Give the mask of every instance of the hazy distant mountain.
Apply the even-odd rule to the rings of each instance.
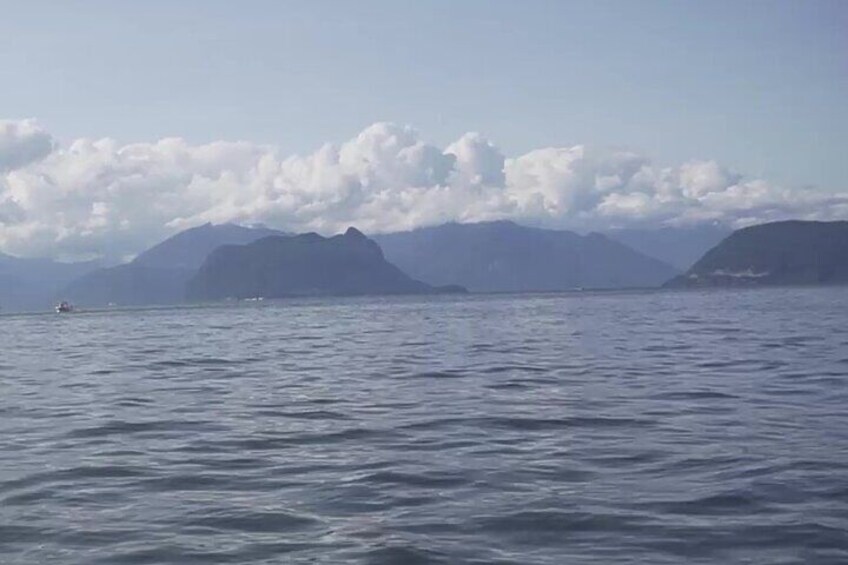
[[[654,229],[629,229],[613,230],[605,233],[610,237],[648,256],[656,258],[682,271],[688,269],[705,253],[719,243],[733,231],[723,226],[715,225],[701,225],[689,227],[666,227]]]
[[[233,224],[226,224],[214,225],[208,222],[207,224],[180,232],[137,256],[133,264],[154,268],[196,270],[213,250],[221,245],[234,244],[240,245],[250,243],[258,239],[273,235],[289,235],[283,232],[262,226],[258,227],[246,227]]]
[[[288,237],[268,237],[246,245],[225,245],[213,251],[187,286],[187,297],[192,300],[214,300],[232,298],[338,295],[399,294],[426,293],[437,291],[433,287],[413,279],[385,260],[379,246],[356,229],[350,227],[345,234],[328,238],[312,233]]]
[[[18,258],[0,253],[0,309],[5,312],[45,310],[51,308],[60,290],[73,279],[99,268],[101,264],[97,261],[70,263],[64,263],[46,259]]]
[[[690,270],[666,283],[670,287],[802,285],[848,284],[848,222],[828,222],[784,221],[754,226],[736,231],[714,248],[705,254]]]
[[[374,236],[388,259],[414,278],[436,285],[455,283],[474,291],[549,291],[579,288],[614,288],[659,286],[678,272],[668,264],[640,253],[603,235],[594,233],[584,236],[571,232],[524,227],[508,221],[470,224],[450,224],[404,232]]]
[[[124,306],[153,305],[162,305],[179,303],[183,299],[185,284],[194,271],[189,269],[168,269],[150,268],[130,263],[106,269],[97,270],[74,281],[63,290],[63,298],[81,306],[100,307],[112,304]]]
[[[252,228],[228,224],[216,225],[207,224],[183,231],[142,253],[130,263],[92,272],[74,281],[63,292],[63,297],[81,306],[129,305],[170,304],[181,302],[184,298],[186,283],[211,252],[221,245],[248,243],[270,235],[286,235],[282,232],[262,227]]]

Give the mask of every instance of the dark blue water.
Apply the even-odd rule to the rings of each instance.
[[[786,290],[329,300],[235,305],[208,308],[0,317],[0,563],[175,563],[561,564],[566,563],[848,563],[848,289]]]

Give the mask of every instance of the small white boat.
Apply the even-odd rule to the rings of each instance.
[[[56,305],[54,310],[58,313],[68,313],[73,311],[73,307],[69,302],[63,301]]]

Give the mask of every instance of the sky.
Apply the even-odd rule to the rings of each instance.
[[[333,232],[352,224],[369,231],[390,231],[444,222],[510,218],[531,224],[581,231],[719,221],[733,226],[788,217],[848,219],[848,1],[566,1],[562,0],[286,1],[20,1],[0,3],[0,251],[27,256],[129,256],[179,229],[207,221],[262,222],[282,229]]]

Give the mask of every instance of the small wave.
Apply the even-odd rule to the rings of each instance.
[[[218,448],[223,450],[234,449],[249,451],[263,451],[289,449],[307,445],[325,445],[351,441],[360,441],[364,442],[390,439],[395,436],[393,432],[385,430],[358,428],[350,428],[345,430],[314,433],[293,433],[285,435],[277,435],[270,437],[257,437],[219,442]]]
[[[421,379],[460,379],[468,375],[458,371],[430,371],[428,372],[424,372],[411,374],[408,378]]]
[[[515,365],[499,365],[486,367],[480,370],[483,374],[496,374],[508,372],[535,373],[542,373],[550,371],[550,368],[530,365],[513,364]]]
[[[706,495],[691,499],[651,503],[645,505],[653,511],[664,514],[677,514],[691,516],[713,516],[746,515],[756,514],[761,515],[768,513],[769,507],[750,492],[742,491],[738,491]]]
[[[478,531],[505,536],[528,543],[548,542],[554,538],[562,541],[563,537],[575,532],[602,532],[611,536],[638,531],[643,528],[642,519],[622,514],[606,514],[591,512],[569,511],[549,509],[522,511],[478,518],[473,521]]]
[[[351,416],[338,411],[320,410],[312,410],[296,411],[276,409],[267,406],[255,411],[257,416],[275,418],[283,418],[299,420],[336,421],[346,421],[354,419]]]
[[[732,400],[740,397],[737,395],[716,391],[702,391],[694,390],[692,391],[682,391],[661,393],[653,396],[653,398],[665,400]]]
[[[469,476],[465,473],[458,472],[450,473],[441,473],[437,472],[423,473],[408,473],[396,471],[379,471],[379,472],[368,474],[357,479],[358,482],[369,483],[374,483],[384,485],[399,485],[413,487],[420,487],[445,488],[462,486],[470,482]]]
[[[45,535],[44,529],[38,527],[32,526],[9,524],[0,524],[0,550],[7,546],[23,544],[29,542],[37,542],[43,539]]]
[[[148,472],[146,468],[134,466],[114,465],[87,465],[31,474],[15,479],[0,482],[0,492],[8,492],[41,485],[60,483],[75,483],[82,480],[91,479],[102,479],[133,478],[143,476]]]
[[[316,519],[291,512],[275,511],[255,512],[209,511],[205,517],[191,519],[185,522],[185,526],[208,528],[221,531],[232,530],[248,533],[284,533],[300,529],[312,527],[320,523]]]
[[[161,420],[142,422],[135,422],[119,420],[114,420],[98,425],[69,431],[64,436],[70,438],[94,438],[158,432],[177,433],[195,429],[215,427],[213,422],[206,420],[189,421],[185,420]]]
[[[183,473],[173,472],[167,476],[152,478],[140,481],[139,486],[143,490],[151,492],[173,492],[196,491],[238,491],[249,490],[243,481],[233,481],[229,475],[223,474],[193,473]]]
[[[368,551],[362,557],[365,564],[372,565],[447,565],[455,562],[447,557],[435,551],[422,549],[411,546],[391,546],[387,547],[382,547]]]

